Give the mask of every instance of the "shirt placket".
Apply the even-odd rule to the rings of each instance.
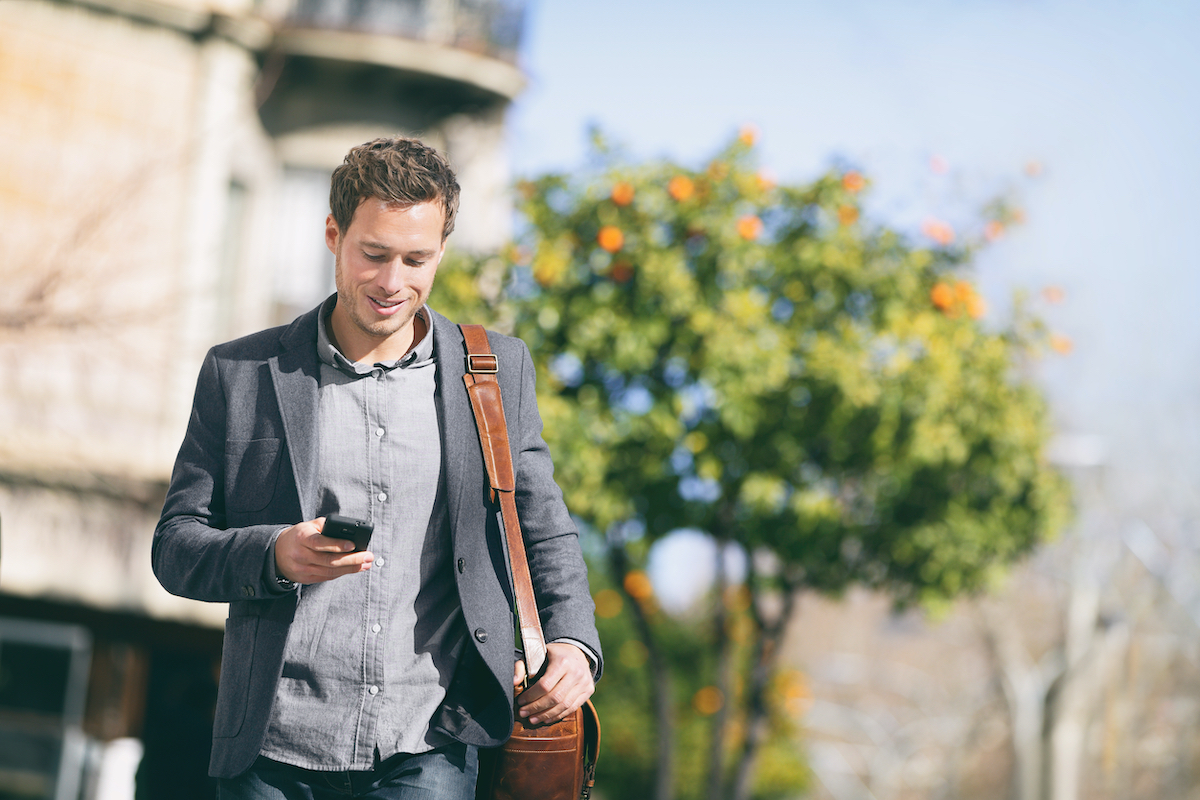
[[[355,759],[361,764],[372,765],[386,689],[385,657],[386,649],[384,639],[390,632],[385,630],[387,593],[386,586],[391,554],[390,535],[394,522],[393,510],[397,498],[393,497],[392,472],[387,454],[389,443],[389,371],[376,367],[367,379],[368,385],[364,391],[368,461],[368,505],[374,530],[370,548],[375,558],[372,567],[367,573],[367,601],[364,621],[363,708],[362,724]]]

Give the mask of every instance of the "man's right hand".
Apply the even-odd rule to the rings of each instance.
[[[314,520],[298,523],[281,532],[275,543],[276,574],[299,584],[310,584],[328,581],[344,575],[370,570],[374,557],[370,551],[353,552],[354,544],[350,541],[326,537],[321,534],[325,521],[324,516]]]

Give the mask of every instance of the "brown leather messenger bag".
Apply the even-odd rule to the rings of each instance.
[[[600,723],[592,703],[588,702],[560,722],[527,729],[515,714],[511,738],[500,748],[480,750],[477,800],[588,800],[593,787],[600,740]],[[493,499],[499,503],[512,574],[517,617],[528,684],[537,680],[546,664],[546,645],[537,608],[515,501],[515,475],[497,376],[498,358],[492,352],[482,325],[461,325],[467,349],[467,371],[463,378],[473,407]]]

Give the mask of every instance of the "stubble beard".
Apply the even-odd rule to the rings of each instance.
[[[410,298],[406,301],[409,307],[399,314],[383,319],[372,319],[364,317],[364,310],[361,305],[369,302],[364,298],[360,301],[354,297],[348,298],[339,290],[339,303],[345,302],[348,320],[364,334],[376,339],[385,339],[411,326],[418,309],[416,296]]]
[[[369,304],[365,294],[359,294],[353,286],[346,285],[339,263],[335,268],[335,281],[338,305],[342,306],[349,322],[362,333],[374,339],[385,339],[393,335],[411,325],[420,307],[420,299],[415,293],[405,301],[409,306],[401,313],[384,319],[373,319],[365,315],[371,312],[362,306]]]

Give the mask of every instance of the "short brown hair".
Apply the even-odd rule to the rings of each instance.
[[[376,198],[406,208],[426,202],[441,202],[444,210],[443,241],[452,232],[459,203],[460,188],[455,175],[447,160],[432,148],[415,139],[397,137],[376,139],[351,149],[340,166],[331,174],[330,209],[339,230],[345,234],[359,205],[368,198]]]

